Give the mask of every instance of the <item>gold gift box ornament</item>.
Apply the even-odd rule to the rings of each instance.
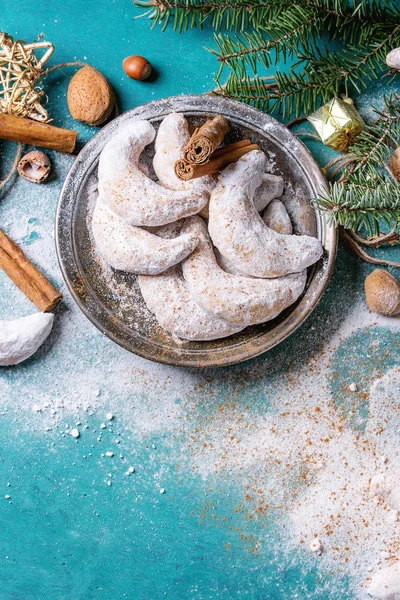
[[[366,125],[354,106],[339,98],[334,98],[329,102],[310,115],[307,119],[311,124],[325,145],[330,147],[339,152],[344,152],[354,143],[358,135],[365,129]]]

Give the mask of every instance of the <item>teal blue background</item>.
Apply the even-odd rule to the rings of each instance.
[[[346,600],[354,597],[346,578],[334,578],[320,570],[315,557],[280,549],[274,517],[261,516],[249,521],[246,511],[235,510],[243,497],[247,474],[203,476],[187,467],[191,460],[186,431],[173,426],[147,429],[142,425],[168,397],[173,409],[183,410],[188,428],[196,432],[225,405],[235,402],[235,411],[256,417],[269,411],[269,399],[277,387],[307,369],[308,360],[318,361],[324,343],[329,340],[362,296],[363,279],[372,268],[362,263],[341,246],[333,279],[318,309],[298,332],[267,355],[233,368],[196,372],[154,366],[120,349],[93,327],[75,306],[63,284],[51,239],[57,196],[72,159],[51,153],[56,175],[41,189],[20,180],[9,183],[0,200],[0,225],[11,234],[22,229],[16,239],[65,294],[65,303],[58,313],[53,333],[37,355],[18,367],[0,370],[0,600],[91,600],[219,599],[290,600],[295,597],[317,600]],[[209,29],[191,31],[181,36],[171,31],[152,30],[129,0],[15,1],[2,1],[0,27],[14,37],[33,41],[41,33],[57,47],[50,65],[73,60],[85,61],[100,69],[115,87],[121,112],[156,98],[185,93],[203,93],[213,89],[213,75],[218,66],[213,56],[203,48],[214,44]],[[397,335],[387,327],[378,324],[351,335],[332,357],[327,384],[337,403],[345,407],[350,400],[345,383],[357,378],[361,392],[367,392],[374,377],[398,363],[400,355]],[[50,75],[44,83],[54,124],[78,130],[81,144],[89,139],[96,130],[73,121],[66,106],[66,88],[73,69],[66,68]],[[10,318],[32,313],[31,305],[0,272],[0,318]],[[124,56],[143,53],[159,72],[156,81],[138,83],[127,78],[120,67]],[[360,102],[362,112],[370,117],[370,103],[380,104],[385,85],[377,83]],[[9,143],[1,143],[0,177],[6,174],[15,148]],[[108,409],[117,416],[98,443],[99,427]],[[363,428],[368,402],[361,399],[353,426]],[[83,435],[76,441],[61,432],[78,420]],[[313,142],[310,146],[322,165],[331,155],[330,151]],[[49,406],[64,399],[67,407],[58,409],[55,421],[48,418]],[[112,448],[116,456],[104,460],[100,453]],[[131,463],[137,470],[131,477],[123,475]],[[255,539],[261,547],[257,553],[251,551]],[[176,391],[167,391],[172,380]],[[372,364],[370,354],[379,355]]]

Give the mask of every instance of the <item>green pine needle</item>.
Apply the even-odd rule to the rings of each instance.
[[[136,5],[147,9],[146,15],[152,19],[154,26],[160,25],[164,30],[170,22],[179,33],[192,27],[202,27],[207,21],[215,31],[216,48],[210,50],[221,64],[215,82],[224,95],[269,111],[278,108],[284,116],[308,114],[343,88],[347,94],[349,87],[361,91],[386,68],[385,57],[390,50],[400,45],[400,8],[372,0],[137,0]],[[268,69],[281,60],[289,59],[298,58],[296,65],[287,73],[277,72],[275,86],[265,85],[259,75],[259,68]],[[323,44],[330,39],[337,39],[345,45],[340,52],[329,52]],[[236,34],[222,33],[221,30],[237,31]]]
[[[364,181],[363,185],[335,183],[329,185],[329,192],[322,192],[313,203],[319,209],[329,213],[328,220],[338,226],[358,232],[364,231],[369,235],[379,236],[383,225],[391,230],[400,226],[400,186],[394,181],[384,177],[376,177],[368,182]]]

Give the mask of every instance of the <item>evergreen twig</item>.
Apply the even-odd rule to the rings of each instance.
[[[244,26],[256,28],[265,24],[267,18],[275,16],[277,12],[295,6],[305,9],[312,9],[331,19],[336,28],[344,27],[349,34],[353,27],[353,34],[362,25],[373,26],[377,22],[385,22],[394,23],[398,22],[399,12],[395,7],[381,8],[375,0],[296,0],[239,0],[136,0],[136,6],[146,9],[145,15],[153,20],[153,27],[159,25],[164,29],[173,15],[173,28],[180,30],[198,26],[202,27],[206,21],[210,21],[213,28],[217,31],[222,29],[243,30]]]
[[[328,163],[330,167],[337,163],[337,169],[330,175],[333,179],[336,170],[343,170],[339,181],[330,184],[328,192],[321,193],[314,202],[318,209],[329,212],[329,217],[336,225],[356,232],[365,230],[370,236],[380,237],[383,224],[394,233],[400,226],[400,185],[385,167],[394,148],[400,146],[400,94],[393,94],[384,98],[384,110],[374,109],[377,118],[359,137],[351,147],[344,163],[337,159]]]
[[[181,31],[209,22],[215,31],[216,49],[211,49],[221,65],[216,79],[219,88],[227,68],[229,72],[222,94],[272,112],[279,109],[284,117],[293,113],[295,117],[312,112],[320,103],[326,101],[344,87],[347,92],[350,85],[359,90],[379,75],[385,65],[385,55],[394,47],[400,45],[400,9],[391,3],[381,3],[374,0],[137,0],[136,5],[147,9],[146,15],[153,19],[153,26],[160,24],[164,30],[171,21],[174,28]],[[265,84],[258,74],[259,66],[269,68],[281,58],[285,59],[298,57],[298,61],[288,74],[277,72],[275,85]],[[338,53],[323,49],[324,37],[328,40],[336,37],[345,45]],[[228,33],[218,33],[223,29],[241,32],[233,36]]]
[[[279,108],[284,117],[293,113],[297,116],[312,113],[319,104],[338,94],[341,87],[348,94],[351,85],[359,91],[376,78],[385,64],[385,57],[390,50],[400,44],[400,25],[395,25],[378,43],[374,40],[370,41],[364,46],[349,46],[338,52],[331,52],[327,49],[322,50],[312,46],[305,50],[301,50],[298,39],[285,40],[284,56],[297,54],[299,58],[296,67],[303,66],[303,71],[293,69],[288,73],[276,72],[276,88],[267,88],[257,75],[258,65],[261,61],[267,68],[272,65],[272,57],[268,50],[260,51],[261,45],[255,45],[262,35],[259,31],[247,37],[247,50],[243,50],[245,40],[235,45],[231,41],[223,43],[221,36],[216,37],[220,48],[224,47],[229,53],[219,55],[222,66],[228,64],[230,71],[225,88],[225,95],[254,105],[265,110],[273,111]],[[231,51],[241,47],[243,54],[238,55]],[[217,76],[217,83],[222,78],[221,68]],[[249,67],[253,72],[254,78],[248,74]],[[230,57],[226,63],[225,57]]]

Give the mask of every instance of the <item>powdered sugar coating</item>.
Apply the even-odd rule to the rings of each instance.
[[[310,236],[289,236],[280,234],[267,227],[256,210],[252,199],[255,191],[261,183],[265,167],[265,156],[262,152],[255,150],[244,156],[235,163],[229,166],[221,173],[216,186],[211,195],[210,208],[209,230],[212,241],[222,254],[232,262],[243,272],[258,277],[272,278],[302,271],[317,261],[322,255],[322,245],[318,239]]]
[[[8,366],[18,364],[33,355],[42,344],[51,332],[54,320],[54,314],[50,313],[43,313],[39,312],[25,317],[8,321],[0,321],[0,366]]]
[[[99,179],[99,192],[111,209],[130,224],[137,226],[158,226],[173,222],[183,217],[198,213],[208,201],[208,196],[204,191],[188,190],[174,191],[161,186],[146,176],[138,167],[140,155],[146,145],[150,144],[154,140],[155,134],[154,127],[147,121],[136,121],[123,127],[105,146],[100,156],[98,175]]]
[[[204,309],[229,322],[245,327],[252,324],[260,323],[273,319],[281,312],[296,301],[303,291],[306,283],[306,272],[272,280],[263,280],[237,276],[227,273],[220,268],[216,260],[204,221],[199,217],[189,217],[184,224],[181,232],[194,233],[199,237],[199,243],[195,250],[182,264],[183,275],[195,299]]]
[[[258,212],[262,212],[272,200],[281,196],[284,190],[284,181],[282,177],[268,173],[263,173],[262,182],[255,192],[253,200],[256,208]]]
[[[226,272],[231,274],[240,276],[245,277],[252,278],[252,275],[247,275],[236,268],[234,264],[221,254],[218,249],[214,247],[213,249],[218,265]]]
[[[277,199],[273,199],[269,204],[265,210],[263,216],[263,220],[266,225],[271,229],[281,234],[286,235],[290,235],[293,233],[293,229],[291,221],[288,213],[283,203]]]
[[[368,588],[368,593],[377,600],[398,600],[400,597],[400,561],[396,561],[395,563],[378,571],[372,576],[370,584]]]
[[[282,233],[281,228],[282,229],[283,224],[286,228],[288,236],[293,232],[290,218],[283,203],[279,200],[275,198],[270,204],[265,211],[263,217],[264,223],[267,215],[267,226],[279,233]],[[225,271],[234,275],[253,278],[251,275],[247,275],[239,270],[232,262],[221,254],[218,249],[214,247],[214,252],[219,266]],[[273,211],[269,210],[273,206]]]
[[[180,236],[175,239],[163,239],[143,229],[130,225],[123,219],[116,214],[98,198],[93,215],[92,229],[97,248],[106,262],[116,269],[138,274],[153,275],[158,274],[178,263],[192,252],[198,241],[194,234]]]

